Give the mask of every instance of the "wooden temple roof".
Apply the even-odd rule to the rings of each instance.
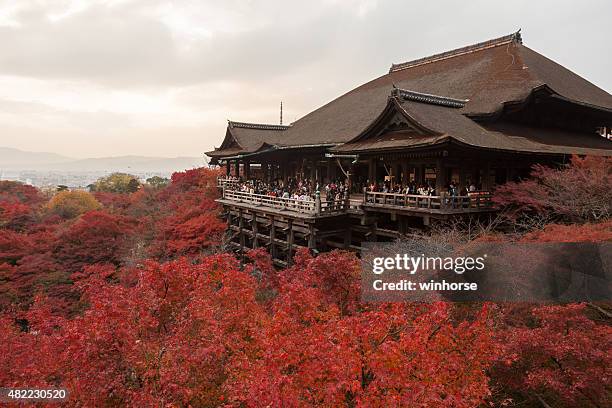
[[[226,136],[220,148],[206,153],[210,157],[217,158],[236,155],[253,153],[266,148],[266,146],[282,143],[282,133],[289,128],[289,126],[228,121]]]
[[[385,144],[395,144],[399,147],[408,147],[418,143],[440,143],[444,137],[452,137],[455,141],[482,148],[546,153],[609,154],[612,143],[598,136],[566,132],[562,135],[545,130],[538,135],[526,128],[514,127],[510,133],[502,126],[488,128],[472,120],[498,115],[507,104],[526,102],[535,92],[545,89],[552,96],[602,112],[607,123],[601,123],[612,127],[612,95],[562,66],[525,46],[518,32],[510,35],[405,63],[392,65],[388,73],[354,89],[299,119],[290,126],[246,124],[230,121],[223,145],[207,155],[219,158],[262,151],[273,146],[287,148],[318,145],[333,146],[336,151],[357,151],[356,139],[377,120],[388,105],[390,98],[397,98],[403,109],[424,127],[431,126],[430,141],[403,138],[402,141],[385,139]],[[384,147],[372,145],[372,141],[358,140],[364,150]]]
[[[459,109],[434,104],[411,101],[391,96],[385,110],[373,124],[354,139],[330,150],[340,153],[361,153],[369,151],[392,150],[430,146],[450,142],[476,148],[532,153],[556,154],[612,155],[612,142],[594,133],[585,133],[554,129],[538,128],[502,121],[479,123],[462,114]],[[404,128],[389,132],[385,126],[392,111],[405,118]],[[377,123],[380,130],[376,130]]]

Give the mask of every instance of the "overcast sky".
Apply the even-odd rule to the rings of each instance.
[[[609,0],[577,1],[497,1],[289,0],[158,1],[0,0],[0,145],[34,151],[50,151],[76,157],[89,157],[113,155],[197,156],[221,143],[227,120],[279,123],[279,102],[283,100],[285,122],[291,122],[354,87],[386,72],[392,62],[402,62],[522,30],[524,43],[610,92],[612,88],[611,17],[612,4]]]

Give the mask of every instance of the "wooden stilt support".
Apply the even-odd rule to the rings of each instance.
[[[351,229],[349,228],[347,228],[344,233],[344,249],[349,249],[350,245],[351,245],[352,233]]]
[[[239,226],[238,224],[239,230],[240,252],[241,262],[244,262],[244,255],[245,239],[246,239],[244,231],[244,218],[242,210],[239,210]]]
[[[316,249],[316,242],[315,229],[313,224],[309,224],[309,231],[308,244],[308,248],[312,250]]]
[[[257,215],[253,213],[252,224],[252,229],[253,235],[252,246],[254,249],[259,247],[258,238],[258,228]]]
[[[269,249],[272,259],[276,258],[276,251],[275,238],[276,240],[275,231],[275,226],[274,217],[270,215],[270,238]]]
[[[292,265],[293,263],[293,247],[294,239],[293,220],[289,219],[288,222],[287,244],[287,261],[288,265]]]
[[[377,237],[377,227],[376,223],[374,223],[370,225],[370,229],[368,233],[365,234],[368,241],[373,242],[377,242],[378,238]]]

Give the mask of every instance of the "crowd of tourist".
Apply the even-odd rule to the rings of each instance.
[[[398,184],[392,185],[388,182],[382,183],[371,183],[368,187],[368,191],[373,192],[393,193],[410,195],[433,196],[437,195],[436,189],[429,183],[419,185],[415,182],[411,182],[406,185],[402,185]],[[451,182],[447,187],[446,192],[451,196],[467,196],[468,194],[477,190],[476,186],[473,184],[460,190],[457,184]]]
[[[321,195],[323,200],[328,201],[339,201],[344,197],[347,190],[345,183],[338,181],[332,181],[322,186],[317,182],[313,180],[307,179],[300,180],[291,178],[285,181],[281,179],[277,179],[271,182],[267,182],[258,179],[242,180],[234,177],[225,178],[235,190],[247,193],[307,201],[315,200],[317,193]]]
[[[239,191],[248,193],[301,200],[315,200],[317,192],[325,201],[336,201],[344,199],[348,192],[348,187],[345,181],[338,180],[332,181],[321,186],[318,181],[307,179],[301,179],[290,178],[286,180],[279,179],[269,182],[258,179],[243,180],[235,177],[229,177],[224,179],[231,184],[233,188]],[[436,189],[430,182],[419,185],[415,182],[411,182],[406,185],[394,184],[387,181],[378,183],[369,183],[365,188],[370,192],[394,193],[399,194],[426,196],[433,196],[438,195]],[[445,192],[450,196],[466,196],[478,189],[474,184],[464,187],[460,190],[457,184],[451,182],[447,187]]]

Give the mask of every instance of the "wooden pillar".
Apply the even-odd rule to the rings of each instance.
[[[252,219],[252,228],[253,237],[252,244],[252,248],[258,248],[258,228],[257,215],[253,212]]]
[[[368,178],[370,183],[376,183],[377,173],[376,175],[377,166],[377,162],[376,158],[370,158],[368,161]]]
[[[409,168],[407,159],[404,159],[401,164],[401,168],[402,178],[401,176],[402,184],[404,185],[408,185],[409,183],[409,174],[408,170]]]
[[[506,182],[509,182],[514,181],[514,180],[516,176],[516,168],[514,167],[507,167],[506,172]]]
[[[436,195],[441,195],[441,193],[445,187],[447,183],[446,176],[446,170],[444,166],[444,161],[440,157],[436,162],[436,184],[435,188],[436,192]]]
[[[235,177],[240,177],[240,164],[239,160],[235,160]]]
[[[290,180],[288,179],[292,176],[291,173],[291,167],[289,161],[285,161],[287,162],[284,162],[285,172],[285,180]]]
[[[366,235],[367,240],[371,242],[377,242],[377,223],[372,223],[370,226],[370,230]]]
[[[479,168],[475,167],[473,168],[472,169],[472,173],[471,184],[472,184],[477,188],[478,185],[480,181],[479,179],[480,171],[479,173]]]
[[[311,162],[310,173],[310,178],[309,176],[310,182],[310,187],[312,190],[316,186],[317,170],[317,164],[315,160],[312,160]]]
[[[337,175],[337,165],[335,161],[335,159],[330,159],[331,166],[330,171],[330,181],[334,181],[336,179]]]
[[[275,221],[273,216],[270,216],[270,249],[269,249],[272,259],[276,258],[276,254],[275,239],[276,238],[275,233]]]
[[[293,249],[294,239],[293,220],[289,218],[288,223],[288,227],[287,248],[287,264],[292,266],[293,262]]]
[[[396,185],[401,185],[403,180],[403,171],[402,173],[403,168],[401,162],[399,162],[399,161],[395,163],[394,175],[395,175],[394,181]]]
[[[268,180],[268,174],[267,163],[262,161],[260,164],[261,168],[262,178],[264,182],[267,182]]]
[[[279,162],[278,169],[278,174],[277,178],[279,178],[284,182],[286,179],[286,169],[285,162]]]
[[[315,250],[316,248],[316,240],[314,224],[309,224],[309,231],[308,248],[312,250]]]
[[[352,232],[350,227],[348,225],[347,227],[344,234],[344,249],[348,249],[350,247],[352,238]]]
[[[228,160],[226,160],[225,163],[226,177],[229,177],[230,175],[230,170],[231,172],[230,166],[231,168],[231,162]]]
[[[244,219],[242,209],[239,209],[239,231],[240,253],[240,257],[242,263],[244,260],[245,235],[244,232]]]
[[[426,178],[425,172],[426,166],[425,164],[421,164],[419,170],[420,176],[419,183],[421,184],[425,184]]]
[[[227,216],[227,220],[228,228],[231,232],[231,228],[233,221],[233,217],[231,213],[231,209],[228,209]]]
[[[460,192],[465,188],[467,189],[469,186],[466,185],[466,169],[462,166],[460,166],[459,169],[459,192]]]
[[[483,173],[483,178],[481,181],[483,190],[490,190],[492,187],[492,181],[490,176],[491,170],[490,162],[488,160],[485,164]]]
[[[312,180],[314,176],[314,170],[313,166],[314,166],[313,162],[309,161],[306,161],[305,165],[306,167],[306,177],[309,181],[310,184],[312,184]]]
[[[245,161],[244,164],[244,178],[248,180],[249,178],[250,180],[250,163],[249,161]]]

